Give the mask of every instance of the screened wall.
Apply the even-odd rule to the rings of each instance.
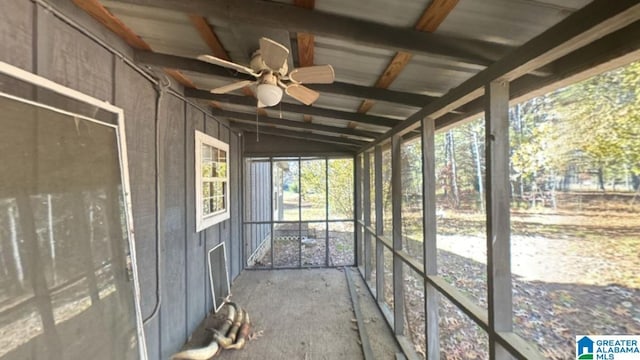
[[[355,264],[354,207],[354,171],[353,158],[313,157],[275,157],[271,158],[245,158],[244,191],[244,235],[245,261],[249,268],[284,268],[349,266]]]

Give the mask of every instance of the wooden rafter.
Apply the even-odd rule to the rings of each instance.
[[[457,4],[459,0],[433,0],[430,4],[416,24],[415,28],[421,31],[434,32],[454,8]]]
[[[298,62],[298,67],[314,66],[314,53],[315,39],[313,34],[304,32],[299,32],[296,36],[297,40]],[[315,0],[294,0],[294,5],[306,9],[313,10],[315,6]],[[312,117],[308,115],[305,115],[304,120],[307,122],[312,122]]]
[[[118,36],[135,49],[141,50],[152,51],[151,46],[146,42],[101,4],[99,0],[72,0],[74,4],[83,10]],[[164,71],[185,87],[195,88],[194,83],[182,73],[175,69],[165,68]]]
[[[295,6],[273,1],[253,0],[192,0],[188,1],[176,0],[114,0],[118,2],[176,10],[189,14],[197,13],[202,16],[213,16],[222,17],[231,22],[246,23],[294,32],[312,33],[316,36],[326,36],[364,45],[431,56],[440,56],[475,65],[488,66],[513,49],[512,47],[480,40],[457,38],[442,34],[433,34],[371,21],[318,11],[311,11]]]
[[[421,31],[434,32],[456,5],[459,0],[433,0],[424,12],[416,24],[415,29]],[[387,89],[391,84],[404,69],[412,58],[412,54],[408,52],[400,51],[393,58],[376,82],[375,87]],[[358,110],[361,113],[367,113],[376,103],[369,99],[365,99],[361,104]]]
[[[189,15],[190,20],[194,26],[208,46],[212,54],[217,57],[231,62],[231,59],[216,35],[213,28],[205,18],[201,16],[197,15]]]

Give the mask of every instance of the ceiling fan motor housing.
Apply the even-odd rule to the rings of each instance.
[[[250,67],[257,73],[266,71],[276,73],[283,77],[287,75],[288,71],[288,63],[285,61],[283,65],[280,69],[270,69],[265,63],[260,53],[260,50],[256,50],[253,54],[250,63]]]

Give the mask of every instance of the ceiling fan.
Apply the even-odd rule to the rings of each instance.
[[[312,105],[321,94],[301,84],[331,84],[335,78],[334,70],[331,65],[323,65],[298,68],[288,72],[287,59],[290,52],[286,47],[270,39],[262,37],[259,41],[260,48],[253,55],[249,66],[241,65],[209,55],[202,55],[198,57],[199,60],[232,69],[242,73],[254,76],[256,80],[245,80],[225,85],[211,90],[214,94],[222,94],[256,84],[256,95],[258,99],[257,108],[273,106],[281,102],[283,91],[288,95],[306,105]]]

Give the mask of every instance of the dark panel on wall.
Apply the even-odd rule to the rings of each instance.
[[[231,258],[230,279],[237,277],[242,269],[242,240],[240,236],[241,216],[241,200],[240,195],[241,191],[240,172],[240,167],[241,155],[239,143],[239,137],[235,134],[231,133],[229,146],[232,154],[230,161],[231,174],[230,183],[234,185],[231,190],[231,234],[230,238],[232,243],[231,250]]]
[[[32,42],[34,4],[28,1],[3,1],[3,8],[0,12],[0,60],[29,71],[33,71],[32,56],[33,40]],[[14,88],[13,83],[9,87]],[[18,95],[23,95],[19,91]]]
[[[231,252],[234,245],[233,245],[230,237],[231,233],[231,222],[228,220],[220,223],[220,241],[225,243],[226,252],[227,260],[227,271],[230,271],[231,267],[234,262],[231,256]],[[219,126],[219,139],[228,144],[229,144],[229,129],[224,126]],[[229,205],[231,206],[230,211],[232,211],[234,204],[231,198],[231,194],[238,185],[232,181],[229,181],[229,193],[230,199]],[[231,170],[229,174],[231,177]],[[228,275],[231,277],[231,274]]]
[[[196,232],[195,211],[195,138],[195,130],[204,131],[204,113],[191,105],[187,105],[186,110],[185,135],[186,151],[185,177],[186,183],[186,239],[187,291],[186,295],[187,299],[187,327],[189,331],[193,331],[202,320],[206,313],[205,299],[208,295],[205,291],[202,281],[207,278],[206,265],[204,254],[205,250],[203,233]]]
[[[205,254],[202,255],[205,260],[205,266],[207,265],[206,261],[206,257],[209,251],[220,242],[220,228],[221,224],[219,223],[204,230],[206,242],[205,247]],[[212,118],[208,116],[205,119],[205,133],[218,139],[219,133],[219,123]],[[206,294],[206,307],[207,313],[213,309],[213,304],[211,296],[211,289],[208,274],[204,279]]]
[[[159,150],[162,162],[161,176],[164,176],[164,223],[162,228],[164,232],[163,291],[163,305],[161,309],[161,358],[167,358],[181,346],[188,335],[186,328],[186,285],[184,280],[186,271],[185,258],[185,222],[184,135],[184,102],[173,96],[168,95],[164,97],[161,105],[160,136]]]
[[[116,73],[115,104],[124,110],[127,141],[130,182],[137,259],[141,291],[141,306],[143,317],[150,316],[156,304],[156,206],[156,186],[155,135],[156,93],[152,84],[121,61],[116,61],[115,67]],[[159,329],[157,317],[145,327],[149,359],[159,358]]]
[[[41,10],[38,14],[38,27],[43,26],[47,28],[38,30],[38,54],[37,69],[38,73],[54,81],[105,101],[113,102],[112,95],[112,78],[113,56],[107,50],[57,18],[52,13]]]

